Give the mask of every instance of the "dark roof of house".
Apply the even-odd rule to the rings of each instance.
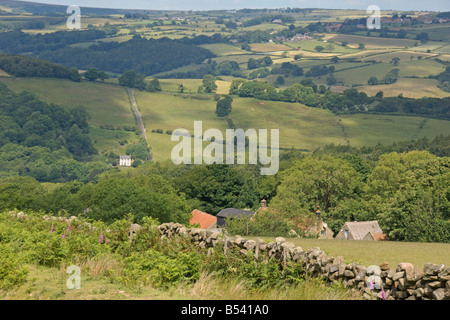
[[[255,213],[254,212],[247,210],[243,210],[232,208],[228,208],[221,210],[217,215],[217,217],[230,217],[232,218],[244,216],[251,216]]]

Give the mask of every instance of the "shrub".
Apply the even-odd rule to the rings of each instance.
[[[28,270],[26,266],[24,266],[19,256],[11,247],[6,244],[0,243],[0,289],[6,290],[22,285],[26,280],[28,274]]]

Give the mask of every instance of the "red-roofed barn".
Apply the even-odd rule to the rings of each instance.
[[[214,216],[196,209],[194,209],[191,214],[192,214],[192,219],[191,217],[190,223],[191,225],[198,224],[200,225],[200,228],[205,229],[215,228],[217,224],[217,217]]]

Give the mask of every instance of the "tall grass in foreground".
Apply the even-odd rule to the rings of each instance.
[[[314,278],[310,278],[291,286],[278,288],[252,288],[247,284],[245,280],[233,279],[227,279],[216,277],[210,274],[202,273],[197,281],[191,286],[178,286],[177,291],[189,298],[196,299],[231,300],[346,300],[361,299],[360,295],[344,288],[338,284],[330,286],[326,286],[322,280]]]

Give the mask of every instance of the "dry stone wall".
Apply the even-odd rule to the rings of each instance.
[[[308,275],[322,278],[328,283],[339,281],[346,287],[355,290],[360,291],[364,299],[403,300],[450,300],[450,267],[440,264],[426,264],[422,270],[409,263],[401,263],[393,269],[387,264],[364,266],[356,262],[346,263],[343,256],[331,257],[318,247],[310,248],[306,250],[280,237],[268,243],[260,239],[254,240],[244,238],[240,236],[228,237],[218,231],[195,228],[188,228],[182,224],[172,223],[165,223],[158,227],[162,239],[178,236],[189,237],[194,244],[206,249],[221,248],[226,254],[226,250],[235,250],[247,256],[251,251],[257,259],[258,255],[278,259],[281,263],[291,261],[302,264],[303,268]]]

